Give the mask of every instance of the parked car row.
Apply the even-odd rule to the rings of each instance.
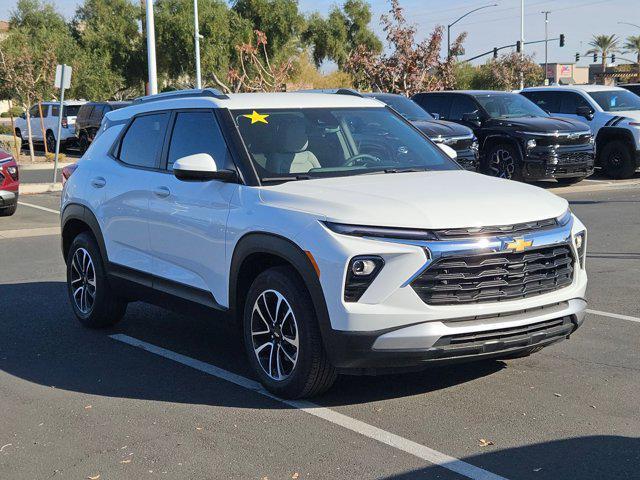
[[[0,216],[10,216],[15,213],[17,206],[19,190],[19,168],[14,158],[9,154],[0,149]]]
[[[74,146],[84,153],[92,141],[105,114],[110,111],[129,105],[132,102],[88,102],[80,100],[72,100],[63,102],[63,108],[61,124],[60,145],[61,151]],[[52,153],[55,149],[57,132],[60,113],[59,102],[42,102],[31,107],[29,111],[32,140],[38,144],[46,142],[47,150]],[[15,134],[22,139],[24,146],[28,131],[26,113],[15,121]]]

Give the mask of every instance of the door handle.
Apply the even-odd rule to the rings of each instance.
[[[91,180],[91,185],[96,188],[101,188],[105,186],[106,184],[106,180],[102,177],[97,177]]]
[[[170,191],[168,187],[162,186],[154,189],[154,194],[159,197],[162,198],[168,197],[170,195]]]

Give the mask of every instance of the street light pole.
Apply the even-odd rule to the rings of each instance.
[[[632,23],[621,21],[616,22],[619,24],[623,24],[633,26],[637,28],[640,28],[640,25],[639,25]]]
[[[146,0],[146,25],[147,47],[148,72],[149,90],[149,94],[153,95],[158,93],[157,82],[156,60],[155,43],[154,12],[153,14],[153,0]]]
[[[520,33],[521,50],[520,54],[521,60],[521,66],[519,75],[520,79],[520,89],[522,90],[524,87],[524,75],[523,71],[524,53],[524,0],[521,0],[521,35]]]
[[[545,67],[544,65],[545,73],[545,84],[547,83],[548,77],[548,15],[552,12],[548,11],[542,11],[542,12],[545,16]]]
[[[196,77],[196,88],[201,90],[202,86],[201,76],[200,55],[200,36],[199,32],[198,9],[198,0],[194,0],[194,27],[195,49],[195,55]]]
[[[447,25],[447,58],[451,58],[450,39],[450,31],[451,27],[467,16],[479,10],[491,7],[497,6],[499,4],[495,3],[494,4],[490,4],[479,7],[472,10],[466,13],[460,17],[450,24]]]

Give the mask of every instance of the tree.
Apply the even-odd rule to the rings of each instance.
[[[539,85],[542,81],[544,77],[543,68],[535,62],[533,56],[525,55],[523,56],[519,53],[514,52],[503,55],[497,59],[491,59],[477,69],[470,84],[473,89],[512,90],[519,88],[520,78],[520,72],[523,72],[525,86],[532,86]]]
[[[263,32],[269,40],[266,49],[271,58],[276,59],[281,56],[289,56],[299,40],[300,35],[304,27],[304,17],[298,12],[298,4],[296,0],[234,0],[232,10],[244,19],[250,22],[253,30],[257,30]]]
[[[361,45],[351,54],[345,65],[345,70],[353,76],[355,85],[359,88],[371,89],[395,93],[400,93],[408,96],[420,91],[447,89],[453,88],[455,80],[453,69],[455,58],[451,57],[441,60],[440,53],[444,30],[442,26],[437,26],[428,38],[419,43],[415,41],[416,27],[407,23],[398,0],[392,0],[389,14],[382,16],[381,21],[391,53],[374,53]],[[463,33],[456,38],[452,45],[452,51],[459,51],[466,35]]]
[[[594,54],[600,54],[602,62],[602,72],[606,73],[607,57],[613,53],[619,51],[619,38],[615,35],[594,35],[589,43],[592,48],[586,52],[587,55]]]
[[[4,94],[16,100],[25,110],[29,149],[32,162],[34,161],[34,153],[30,120],[30,108],[35,101],[40,98],[39,94],[45,86],[53,83],[53,74],[55,70],[55,57],[52,51],[47,49],[41,50],[33,48],[29,41],[29,36],[23,32],[14,30],[0,45],[0,76],[3,80],[2,87]]]
[[[95,99],[107,99],[126,89],[135,88],[141,91],[146,76],[144,40],[139,30],[138,23],[141,19],[141,9],[139,4],[135,5],[129,0],[86,0],[78,8],[72,23],[74,34],[82,51],[78,64],[79,70],[74,83],[78,87],[73,93],[79,96]]]
[[[178,88],[192,87],[195,83],[195,55],[192,0],[157,0],[155,10],[158,75],[165,88]],[[237,57],[235,46],[248,41],[251,35],[251,24],[229,8],[223,0],[199,0],[199,29],[202,36],[200,44],[203,83],[212,82],[214,77],[225,76]]]
[[[636,56],[636,62],[638,77],[638,81],[640,81],[640,35],[635,36],[631,36],[627,37],[626,41],[623,47],[626,53],[632,54]]]
[[[347,0],[341,10],[338,6],[334,6],[325,20],[319,13],[314,13],[309,17],[306,30],[303,35],[303,40],[313,47],[313,59],[317,67],[326,59],[336,62],[339,68],[342,68],[352,52],[360,47],[378,54],[382,49],[382,44],[375,34],[369,27],[371,20],[371,12],[369,4],[363,0]]]

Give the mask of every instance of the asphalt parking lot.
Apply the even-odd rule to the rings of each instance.
[[[161,477],[175,479],[488,479],[640,479],[640,286],[640,186],[560,190],[588,228],[589,316],[572,338],[525,359],[433,368],[420,373],[373,377],[341,377],[329,393],[310,402],[282,402],[261,391],[252,378],[237,334],[214,320],[184,316],[143,304],[130,304],[124,321],[109,331],[92,331],[82,328],[74,318],[66,296],[64,264],[60,255],[57,214],[59,194],[23,196],[16,216],[0,219],[0,479],[121,479]]]

